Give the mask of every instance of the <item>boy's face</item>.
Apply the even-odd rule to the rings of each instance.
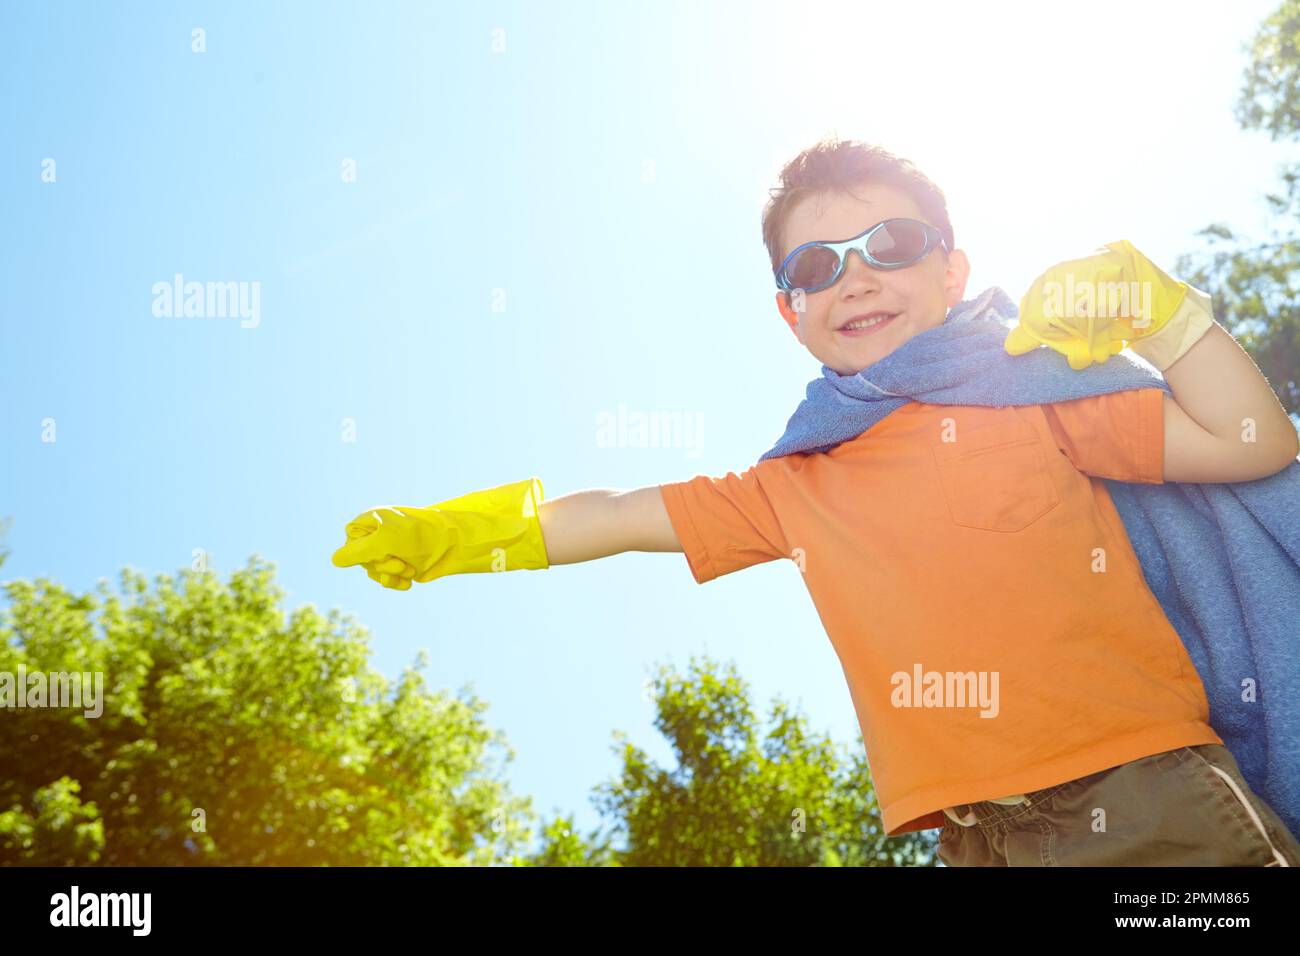
[[[879,361],[916,334],[942,324],[949,308],[962,301],[970,266],[964,253],[957,249],[945,257],[942,248],[936,247],[918,262],[897,270],[878,270],[868,265],[858,252],[850,252],[842,274],[835,284],[803,297],[804,311],[794,312],[785,292],[776,293],[778,308],[793,332],[817,359],[840,374],[854,374]],[[864,183],[853,188],[854,195],[835,191],[805,198],[793,208],[785,226],[783,256],[805,242],[842,240],[861,234],[869,227],[888,218],[901,217],[927,221],[909,195],[884,184]],[[879,310],[896,315],[863,332],[840,331],[853,318]]]

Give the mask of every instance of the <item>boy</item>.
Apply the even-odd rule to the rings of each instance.
[[[1101,477],[1141,483],[1246,481],[1274,474],[1296,458],[1296,430],[1254,364],[1223,329],[1212,323],[1163,370],[1175,398],[1158,389],[1132,389],[1047,405],[984,407],[909,402],[858,436],[823,452],[766,457],[745,471],[625,491],[588,490],[544,502],[536,479],[468,495],[427,509],[378,509],[353,521],[336,565],[362,564],[375,581],[398,589],[455,572],[547,567],[633,551],[682,551],[698,584],[777,557],[795,559],[841,662],[865,741],[888,835],[941,826],[938,854],[948,865],[1300,865],[1300,845],[1269,806],[1252,792],[1209,720],[1205,691],[1187,652],[1150,590]],[[836,375],[854,376],[944,320],[963,299],[970,262],[955,246],[942,192],[912,165],[881,149],[852,142],[818,144],[789,163],[763,218],[763,234],[778,281],[777,309],[799,342]],[[932,675],[978,675],[978,704],[933,693]],[[818,248],[812,258],[792,257],[804,244],[852,239],[858,255]],[[1110,558],[1104,574],[1091,573],[1080,557],[1102,549]],[[1236,435],[1246,416],[1257,422],[1259,439],[1245,446]]]

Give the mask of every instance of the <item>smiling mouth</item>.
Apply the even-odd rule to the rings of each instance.
[[[886,317],[881,317],[865,322],[855,322],[836,330],[841,334],[851,337],[858,337],[875,333],[889,325],[897,318],[899,314]]]

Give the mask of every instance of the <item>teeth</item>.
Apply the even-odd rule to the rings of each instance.
[[[842,330],[846,330],[870,327],[894,316],[879,316],[869,320],[857,320],[843,327]]]

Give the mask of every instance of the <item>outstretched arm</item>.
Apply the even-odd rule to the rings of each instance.
[[[681,547],[665,508],[659,486],[654,485],[631,490],[594,489],[575,492],[541,502],[539,516],[548,559],[551,565],[576,563],[601,558],[628,551],[663,552],[682,552]]]
[[[347,541],[331,559],[337,567],[363,566],[371,578],[386,587],[402,591],[448,574],[533,569],[591,560],[631,550],[682,551],[665,507],[659,485],[624,492],[597,488],[545,501],[540,479],[532,478],[466,494],[429,507],[381,506],[358,515],[346,526]]]

